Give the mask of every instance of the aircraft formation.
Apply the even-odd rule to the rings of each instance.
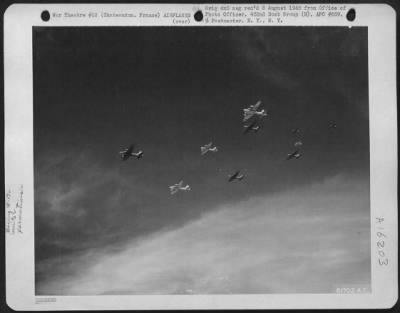
[[[297,159],[301,157],[300,148],[303,144],[301,140],[297,140],[294,144],[295,150],[292,152],[287,154],[286,160]],[[291,133],[295,135],[298,139],[298,137],[301,133],[301,132],[300,128],[293,128],[291,131]]]
[[[267,111],[263,109],[258,111],[262,101],[257,101],[255,104],[243,109],[243,122],[244,134],[251,132],[257,132],[261,129],[260,120],[268,115]],[[299,148],[303,145],[302,141],[297,138],[301,133],[300,128],[292,128],[291,132],[298,140],[294,144],[295,148],[293,152],[287,154],[286,160],[299,159],[302,155]],[[122,160],[125,161],[131,157],[135,157],[136,159],[140,159],[144,153],[142,149],[137,152],[133,152],[135,147],[133,144],[127,148],[119,152]],[[169,186],[170,194],[173,195],[181,191],[187,192],[192,190],[191,189],[189,184],[183,185],[183,179],[179,183]],[[210,152],[214,153],[218,152],[217,146],[213,146],[213,142],[210,142],[200,147],[200,154],[203,156]],[[233,173],[228,175],[228,182],[241,181],[245,176],[238,170]],[[331,121],[329,125],[329,129],[336,129],[337,125]]]

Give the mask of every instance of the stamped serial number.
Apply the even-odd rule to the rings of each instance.
[[[387,254],[385,250],[385,246],[387,239],[387,235],[385,231],[384,224],[384,218],[380,217],[376,217],[376,236],[377,238],[376,245],[378,257],[378,264],[381,266],[386,266],[389,264],[389,260],[387,256]]]
[[[365,293],[369,291],[368,287],[337,287],[336,289],[336,293],[346,294],[363,293]]]
[[[36,298],[35,301],[36,304],[47,303],[52,303],[56,302],[56,298],[50,297],[45,297],[43,298]]]

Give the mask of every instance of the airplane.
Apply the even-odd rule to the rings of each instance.
[[[212,142],[209,142],[211,143],[205,145],[201,147],[200,146],[201,151],[201,155],[203,155],[207,153],[209,151],[214,152],[218,152],[218,150],[216,146],[212,147],[210,146],[212,146]]]
[[[136,152],[138,153],[133,152],[134,148],[134,145],[131,145],[131,146],[122,151],[119,152],[123,161],[127,160],[129,157],[133,156],[139,159],[143,156],[143,151]]]
[[[176,193],[181,190],[184,191],[191,191],[191,189],[189,185],[183,186],[183,182],[182,180],[177,184],[175,184],[171,186],[169,186],[171,195],[175,194]]]
[[[240,171],[236,171],[234,174],[228,175],[228,182],[231,182],[236,179],[237,180],[242,180],[244,177],[244,175],[240,175]]]
[[[298,141],[294,143],[294,145],[295,147],[300,146],[302,146],[303,145],[301,141]]]
[[[250,105],[250,107],[248,108],[243,109],[244,115],[243,122],[247,121],[248,120],[255,115],[257,115],[260,117],[267,116],[267,113],[264,109],[260,111],[257,111],[261,103],[261,101],[259,101],[254,105]]]
[[[242,126],[245,128],[244,133],[245,134],[246,134],[250,131],[253,130],[251,131],[257,132],[260,128],[260,126],[256,126],[257,122],[257,120],[254,120],[251,124]]]
[[[290,131],[294,134],[299,134],[300,133],[300,129],[299,128],[295,128]]]
[[[331,128],[336,129],[337,127],[337,125],[335,123],[331,122],[329,126],[329,128]]]
[[[286,159],[289,160],[293,158],[296,158],[297,159],[301,157],[301,155],[299,151],[300,150],[297,150],[293,152],[288,154]]]

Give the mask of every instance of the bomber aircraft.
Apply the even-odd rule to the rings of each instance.
[[[300,129],[298,128],[294,128],[290,131],[294,134],[299,134],[300,133]]]
[[[258,116],[261,118],[262,117],[267,116],[267,112],[264,109],[260,111],[257,111],[261,103],[261,101],[258,101],[256,104],[252,105],[248,108],[243,109],[244,115],[243,122],[244,122],[257,115]]]
[[[297,150],[293,152],[288,154],[286,159],[289,160],[293,158],[296,158],[297,159],[301,157],[301,152],[300,154],[299,150]]]
[[[189,185],[183,186],[183,180],[180,181],[180,182],[171,186],[169,186],[171,195],[172,195],[182,190],[183,191],[191,191],[191,189]]]
[[[214,152],[218,152],[218,150],[216,146],[212,147],[212,142],[209,142],[211,143],[205,145],[201,147],[200,146],[201,151],[201,155],[203,155],[207,153],[209,151]]]
[[[138,159],[140,159],[143,155],[143,151],[133,152],[134,148],[134,145],[132,145],[122,151],[119,152],[122,160],[124,161],[126,160],[130,157],[135,157]]]
[[[228,182],[232,182],[234,180],[242,180],[244,177],[244,175],[241,175],[239,170],[234,173],[235,174],[228,175]]]
[[[245,128],[244,133],[245,134],[246,134],[251,131],[258,132],[258,131],[260,128],[260,126],[256,126],[257,122],[257,120],[254,120],[253,122],[247,125],[242,126]]]

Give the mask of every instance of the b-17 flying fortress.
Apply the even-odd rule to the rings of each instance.
[[[211,152],[218,152],[218,150],[216,146],[212,147],[212,142],[209,142],[211,143],[205,145],[201,147],[200,146],[201,151],[201,155],[203,155],[210,151]]]
[[[180,182],[171,186],[169,186],[171,195],[172,195],[180,191],[191,191],[190,187],[189,185],[183,186],[183,181],[180,181]]]
[[[256,132],[260,129],[260,126],[257,126],[257,120],[254,120],[253,122],[247,125],[242,126],[245,128],[244,133],[245,134],[246,134],[251,131]]]
[[[243,109],[243,116],[244,114],[243,122],[250,122],[243,125],[245,135],[251,131],[256,132],[260,131],[261,126],[258,124],[261,118],[267,116],[266,110],[257,111],[261,105],[261,101],[257,101],[255,104]],[[134,152],[134,145],[132,145],[127,148],[119,152],[122,160],[124,161],[131,157],[135,157],[139,160],[143,155],[143,151]],[[302,141],[298,140],[294,143],[295,151],[287,154],[286,160],[299,159],[302,155],[299,149],[303,145]],[[180,182],[169,187],[171,196],[181,191],[192,191],[189,185],[183,186],[183,179]],[[212,141],[200,147],[200,151],[202,156],[209,152],[218,153],[218,147],[214,146]],[[245,176],[241,174],[240,170],[236,170],[233,174],[228,175],[228,182],[241,181]],[[297,136],[301,134],[300,128],[295,128],[291,129],[291,133]],[[331,121],[328,128],[336,129],[337,125]]]
[[[300,150],[297,150],[293,152],[288,154],[287,156],[287,160],[289,160],[293,158],[296,158],[297,159],[301,157],[301,155],[299,151]]]
[[[295,128],[291,130],[292,133],[297,135],[300,134],[300,129],[299,128]]]
[[[240,171],[236,171],[234,174],[228,175],[228,182],[231,182],[235,180],[239,180],[239,181],[243,179],[244,177],[244,175],[242,175],[241,176]]]
[[[337,125],[333,122],[331,122],[329,126],[329,128],[331,128],[336,129],[337,127]]]
[[[122,151],[119,152],[121,157],[123,161],[127,160],[130,157],[137,157],[135,158],[140,159],[143,155],[143,151],[136,152],[133,152],[134,148],[134,145],[131,145],[131,146]]]
[[[261,111],[257,111],[261,103],[261,101],[258,101],[256,104],[252,105],[250,105],[250,107],[243,109],[244,116],[243,121],[244,122],[245,122],[254,116],[257,116],[262,117],[267,116],[267,112],[263,109]]]

